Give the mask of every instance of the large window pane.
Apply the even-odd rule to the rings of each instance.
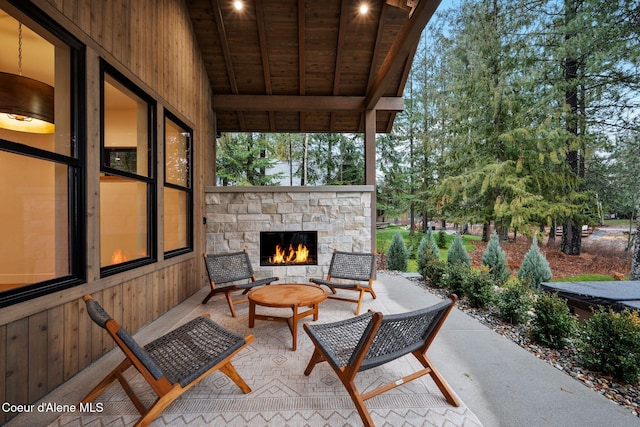
[[[135,180],[119,177],[102,175],[100,183],[101,215],[101,267],[118,264],[148,256],[148,209],[147,184]]]
[[[83,283],[86,277],[85,213],[83,172],[84,164],[84,111],[81,106],[85,104],[84,81],[84,45],[26,1],[15,5],[30,17],[29,22],[38,22],[40,26],[22,23],[7,11],[0,9],[0,141],[0,285],[0,308]]]
[[[71,76],[71,51],[69,46],[50,36],[45,38],[0,9],[0,90],[4,99],[13,98],[12,105],[0,105],[0,138],[32,147],[68,156],[77,156],[71,137],[71,105],[69,96]]]
[[[149,105],[110,76],[105,74],[104,91],[104,166],[143,176],[149,176],[149,140],[148,125]]]
[[[192,214],[191,181],[191,149],[192,131],[180,123],[173,116],[165,118],[165,174],[164,197],[164,249],[166,256],[182,253],[191,249],[192,245],[192,232],[190,219]]]
[[[164,188],[164,238],[165,252],[187,247],[189,243],[188,240],[188,198],[186,192],[170,188]]]
[[[190,160],[189,156],[190,144],[190,132],[176,124],[168,118],[165,122],[165,182],[183,187],[190,187],[189,177],[190,175]]]
[[[69,255],[68,186],[68,170],[67,166],[33,158],[0,151],[0,170],[2,174],[2,183],[0,187],[0,198],[3,206],[0,210],[0,234],[2,241],[0,248],[0,291],[6,290],[69,275],[70,271]]]
[[[102,274],[107,275],[155,261],[155,190],[154,171],[152,164],[154,145],[154,100],[109,65],[103,62],[103,89],[102,110],[103,118],[100,190],[101,260]]]

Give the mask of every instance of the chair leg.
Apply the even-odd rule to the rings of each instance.
[[[369,285],[369,288],[365,291],[371,293],[373,299],[376,299],[377,297],[374,290],[373,289],[371,285]]]
[[[310,375],[310,374],[317,363],[324,361],[325,359],[321,352],[316,348],[314,348],[314,351],[310,360],[304,372],[305,377],[306,376]]]
[[[97,385],[90,391],[82,401],[82,403],[87,403],[91,402],[97,398],[110,384],[117,380],[117,375],[129,368],[132,364],[129,359],[125,359],[113,370]]]
[[[230,292],[225,292],[225,296],[229,307],[231,312],[232,317],[236,317],[236,313],[234,307],[234,303],[232,299],[231,294]]]
[[[360,288],[357,303],[355,314],[356,316],[359,315],[364,293],[365,292],[363,288]]]
[[[202,304],[207,304],[207,302],[214,296],[214,292],[213,290],[203,299]]]
[[[164,395],[159,397],[143,416],[136,422],[135,427],[145,427],[152,423],[164,410],[170,404],[185,391],[180,387],[177,384],[174,388]]]
[[[432,364],[426,355],[417,350],[413,352],[414,356],[418,359],[423,366],[431,371],[429,374],[432,378],[439,389],[447,401],[447,402],[456,407],[461,406],[458,400],[455,396],[442,376]]]
[[[356,409],[362,420],[365,427],[375,427],[373,420],[366,406],[362,397],[358,391],[353,380],[349,381],[341,378],[344,386],[355,405]]]
[[[230,362],[220,367],[220,371],[224,373],[228,377],[246,394],[250,393],[251,389],[248,385],[238,373]]]

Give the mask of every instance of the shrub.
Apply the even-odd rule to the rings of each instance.
[[[544,255],[540,251],[537,244],[537,238],[534,237],[530,248],[524,257],[518,273],[518,278],[522,281],[527,280],[534,289],[539,289],[540,283],[550,280],[552,276],[551,270],[549,264]]]
[[[640,380],[640,320],[639,313],[627,310],[617,313],[610,309],[600,308],[582,325],[578,342],[578,354],[585,367],[600,371],[606,375],[610,375],[619,380],[634,383]]]
[[[446,287],[446,283],[447,275],[448,271],[447,264],[438,260],[435,260],[430,262],[425,266],[424,273],[421,272],[427,283],[431,286],[435,288],[441,288]]]
[[[437,245],[440,249],[444,249],[446,246],[446,234],[444,228],[441,228],[438,234]]]
[[[427,278],[427,265],[431,262],[435,261],[439,261],[439,249],[436,243],[433,235],[429,229],[427,234],[422,238],[418,247],[417,252],[417,259],[418,271],[423,277]]]
[[[420,274],[425,278],[425,272],[428,261],[426,252],[427,248],[427,240],[428,242],[427,236],[423,236],[418,246],[417,251],[417,269]]]
[[[534,316],[532,320],[531,331],[531,335],[533,340],[549,347],[558,349],[564,348],[567,344],[575,335],[577,330],[578,324],[577,318],[571,313],[565,300],[554,294],[543,292],[538,297],[534,304]]]
[[[447,262],[451,265],[456,264],[460,264],[464,265],[468,267],[471,265],[469,256],[465,248],[460,234],[456,234],[454,240],[447,253]]]
[[[408,253],[403,239],[399,231],[396,231],[393,237],[388,251],[387,266],[388,270],[406,271],[408,266]]]
[[[461,298],[466,295],[465,284],[468,280],[471,268],[463,264],[451,264],[447,263],[446,270],[446,276],[443,277],[444,287],[448,289],[450,293],[454,293]]]
[[[533,301],[531,290],[527,284],[522,282],[518,281],[513,286],[506,288],[498,295],[497,302],[498,315],[501,319],[514,325],[525,324],[528,318],[528,313],[532,305]]]
[[[491,276],[495,284],[500,285],[504,283],[509,278],[510,274],[506,259],[506,254],[501,246],[498,234],[494,231],[482,257],[482,264],[488,267],[490,276]]]
[[[488,270],[483,268],[484,269],[470,269],[463,286],[464,293],[467,297],[471,306],[479,308],[488,306],[492,304],[495,298],[496,294],[494,290],[494,282]]]

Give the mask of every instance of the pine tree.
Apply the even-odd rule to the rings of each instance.
[[[388,251],[387,266],[388,270],[406,271],[408,267],[408,253],[403,239],[399,231],[396,231],[393,237]]]
[[[495,229],[485,250],[482,257],[482,264],[489,268],[489,273],[496,284],[501,284],[505,282],[510,275],[506,259],[506,254],[502,248],[500,242],[497,232],[496,233]]]
[[[430,229],[427,234],[429,241],[428,239],[427,247],[427,251],[429,259],[433,259],[435,261],[439,261],[440,257],[440,250],[435,238],[434,234],[433,234]]]
[[[426,269],[429,263],[439,261],[439,249],[436,243],[433,233],[429,229],[427,233],[421,240],[417,250],[417,254],[418,272],[424,276],[422,277],[426,277]]]
[[[552,276],[552,273],[548,262],[545,256],[540,252],[535,235],[530,248],[524,257],[518,273],[518,278],[522,281],[528,281],[531,287],[536,289],[539,288],[540,283],[550,280]]]
[[[468,268],[471,265],[469,256],[465,248],[460,234],[456,234],[453,242],[448,251],[447,256],[447,260],[448,264],[453,265],[466,265]]]

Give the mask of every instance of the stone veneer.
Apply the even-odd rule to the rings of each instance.
[[[372,252],[372,228],[371,203],[374,186],[357,186],[283,187],[209,187],[205,188],[206,204],[206,253],[222,253],[247,249],[257,277],[280,276],[279,283],[292,282],[307,283],[310,277],[322,277],[327,274],[333,249],[357,252]],[[292,266],[259,266],[259,236],[261,231],[318,231],[318,265]]]

